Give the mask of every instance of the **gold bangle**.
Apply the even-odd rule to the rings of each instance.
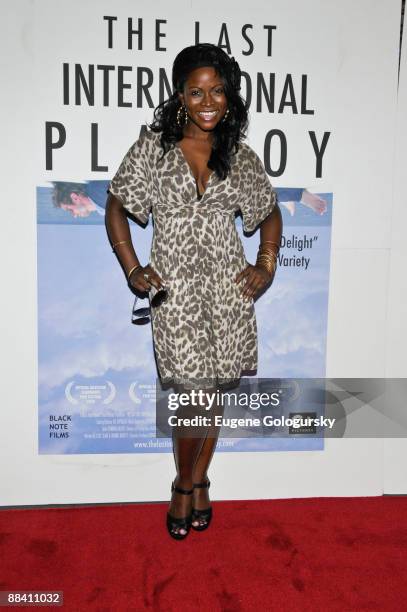
[[[259,249],[258,255],[260,256],[263,255],[268,255],[272,256],[277,257],[278,253],[277,253],[271,249],[267,248],[262,248],[264,249]]]
[[[264,244],[273,244],[278,247],[279,250],[280,248],[280,244],[276,243],[277,242],[271,241],[266,240],[260,243],[260,247]]]
[[[120,241],[113,244],[112,247],[112,252],[114,252],[116,247],[117,246],[121,244],[129,243],[132,241],[126,240],[122,241]]]
[[[271,276],[275,270],[276,268],[276,264],[274,261],[270,266],[270,263],[262,262],[257,261],[256,264],[257,265],[264,268],[270,275]]]
[[[278,254],[279,250],[278,248],[276,251],[275,251],[269,247],[264,246],[260,245],[258,251],[261,253],[265,252],[272,253],[276,255]]]
[[[271,275],[276,268],[276,266],[274,265],[266,265],[265,263],[257,262],[256,265],[265,269]]]
[[[260,259],[268,259],[273,260],[271,259],[277,260],[277,256],[275,253],[269,252],[264,252],[262,253],[258,253],[257,258]]]
[[[127,277],[128,282],[130,279],[131,274],[137,269],[140,268],[144,267],[140,265],[135,265],[135,266],[131,268],[132,269],[128,272]]]
[[[256,260],[256,264],[266,269],[267,272],[271,275],[276,268],[277,262],[277,257],[275,253],[271,251],[259,253]]]
[[[266,253],[264,252],[258,254],[257,257],[258,260],[272,260],[277,261],[277,255],[274,253],[270,252]]]

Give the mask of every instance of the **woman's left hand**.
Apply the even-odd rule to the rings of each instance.
[[[241,289],[243,299],[248,300],[255,297],[263,287],[273,280],[275,272],[275,269],[272,274],[272,275],[262,266],[248,264],[246,268],[238,274],[235,280],[236,283],[240,283],[243,279],[246,281]]]

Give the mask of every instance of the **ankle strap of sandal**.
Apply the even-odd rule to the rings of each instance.
[[[173,485],[173,486],[172,490],[180,494],[186,495],[190,495],[193,493],[193,489],[187,490]]]
[[[209,488],[210,486],[210,481],[208,477],[206,480],[206,481],[199,483],[193,484],[193,487],[196,488]]]

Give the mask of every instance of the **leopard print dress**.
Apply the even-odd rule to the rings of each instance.
[[[232,157],[231,172],[225,180],[220,180],[214,171],[210,176],[203,196],[198,198],[195,179],[178,143],[161,159],[160,134],[147,130],[129,149],[110,184],[108,189],[136,219],[146,224],[152,211],[154,229],[150,255],[150,264],[166,282],[168,289],[168,298],[158,306],[151,308],[153,341],[158,373],[162,384],[180,385],[187,389],[209,388],[238,381],[243,373],[256,373],[258,356],[257,332],[254,299],[245,302],[234,279],[248,264],[240,238],[235,225],[235,212],[241,211],[244,231],[251,232],[272,211],[276,203],[276,195],[260,159],[251,147],[245,143],[240,144],[238,153]]]

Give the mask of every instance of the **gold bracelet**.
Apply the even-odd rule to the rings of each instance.
[[[270,259],[266,259],[264,258],[260,259],[258,258],[256,262],[256,264],[263,265],[265,265],[265,267],[276,267],[276,260]]]
[[[258,253],[257,258],[259,259],[263,259],[267,260],[268,259],[272,259],[277,260],[277,254],[272,251],[268,250],[269,251],[262,251]]]
[[[269,252],[277,255],[278,254],[280,249],[278,247],[275,252],[272,248],[271,248],[262,244],[260,244],[258,250],[260,252]],[[273,244],[275,244],[274,242]]]
[[[268,267],[263,264],[256,264],[260,267],[266,270],[270,277],[272,276],[275,270],[275,267]]]
[[[277,242],[271,241],[266,240],[260,243],[260,247],[264,244],[270,243],[268,244],[273,244],[278,247],[279,250],[280,248],[280,244],[276,243]]]
[[[278,256],[278,252],[276,252],[269,248],[259,248],[258,253],[258,255],[268,254],[272,256],[276,257]]]
[[[272,251],[268,249],[259,252],[257,257],[256,264],[261,266],[265,268],[270,275],[275,271],[277,263],[277,255]]]
[[[261,260],[257,260],[256,263],[256,265],[265,267],[266,269],[270,271],[270,272],[276,268],[276,262],[274,261],[268,260],[270,261]]]
[[[129,282],[131,274],[137,269],[140,268],[144,267],[140,265],[135,265],[129,272],[127,276],[127,279]]]
[[[276,262],[265,262],[257,261],[256,264],[257,265],[264,268],[270,275],[271,276],[275,270],[276,268]]]
[[[132,241],[126,240],[122,241],[120,241],[113,244],[112,247],[112,252],[114,252],[116,247],[117,246],[121,244],[129,243]]]

